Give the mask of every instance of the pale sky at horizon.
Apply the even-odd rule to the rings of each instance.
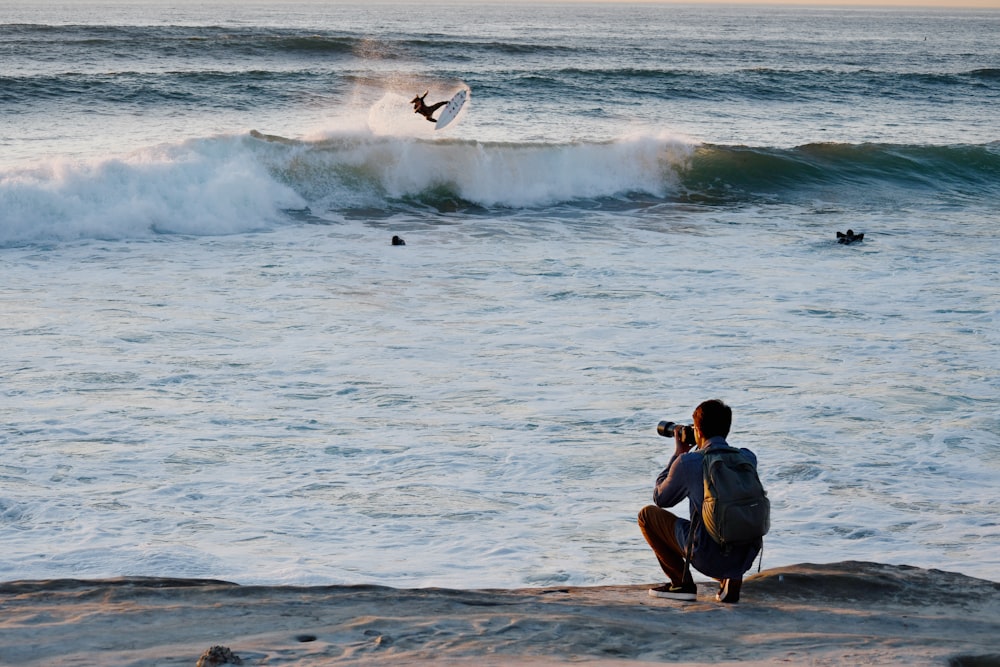
[[[1000,9],[1000,0],[367,0],[374,4],[391,4],[399,2],[427,4],[465,4],[470,3],[493,4],[519,4],[524,5],[562,3],[625,4],[706,5],[765,5],[833,7],[907,8],[976,9]],[[323,0],[328,4],[357,4],[358,0]],[[198,2],[203,0],[174,0],[186,2]],[[283,0],[269,0],[277,5]],[[262,4],[267,4],[267,0],[256,0]]]
[[[681,4],[736,4],[769,5],[834,6],[868,7],[874,8],[883,7],[914,7],[963,8],[1000,9],[1000,0],[555,0],[553,1],[580,2],[641,3]],[[524,3],[531,0],[519,0]],[[541,2],[554,0],[537,0]]]
[[[953,0],[949,1],[941,0],[667,0],[679,4],[732,4],[785,5],[864,6],[876,8],[889,6],[896,7],[925,7],[958,8],[962,7],[975,8],[1000,8],[1000,0]],[[604,0],[614,2],[653,2],[665,0]]]

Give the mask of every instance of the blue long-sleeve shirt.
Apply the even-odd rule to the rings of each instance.
[[[696,569],[708,576],[719,579],[741,577],[751,566],[761,547],[761,541],[746,545],[733,545],[726,551],[709,536],[700,518],[704,497],[703,465],[704,457],[702,451],[729,446],[724,437],[718,436],[710,439],[704,450],[695,450],[679,455],[675,454],[657,478],[653,496],[654,503],[662,508],[673,507],[687,498],[689,502],[690,517],[699,517],[696,526],[691,562]],[[679,517],[674,527],[677,543],[686,548],[691,521]],[[749,449],[740,448],[755,467],[757,463],[756,456]]]

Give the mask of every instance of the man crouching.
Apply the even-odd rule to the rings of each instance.
[[[732,410],[720,400],[709,400],[700,404],[693,413],[693,427],[676,425],[669,422],[661,423],[661,435],[674,436],[675,450],[667,466],[657,477],[653,495],[654,505],[645,506],[638,514],[639,527],[655,554],[663,571],[669,579],[669,583],[648,590],[651,596],[679,600],[693,601],[698,595],[688,564],[708,576],[720,581],[720,588],[716,596],[718,602],[736,603],[739,599],[743,574],[750,568],[762,545],[761,537],[748,541],[721,545],[711,535],[705,524],[702,512],[705,496],[704,457],[718,450],[728,450],[736,457],[745,459],[753,468],[752,473],[755,478],[757,458],[749,449],[732,450],[726,441],[732,422]],[[675,506],[686,498],[689,500],[690,520],[679,518],[662,508]]]

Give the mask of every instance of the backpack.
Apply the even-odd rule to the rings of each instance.
[[[735,543],[752,542],[766,535],[770,526],[770,504],[754,465],[739,449],[727,447],[712,449],[703,453],[704,501],[702,509],[702,522],[712,539],[724,548]]]

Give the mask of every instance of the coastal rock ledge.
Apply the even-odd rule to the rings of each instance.
[[[468,665],[472,666],[584,664],[599,665],[716,665],[729,662],[744,665],[949,665],[953,667],[1000,667],[1000,583],[942,571],[864,561],[778,567],[746,579],[740,604],[724,605],[714,602],[714,582],[701,583],[697,602],[679,603],[648,597],[647,585],[494,590],[400,589],[376,586],[242,586],[219,580],[144,578],[85,580],[16,581],[0,584],[0,664],[54,667],[85,664],[94,667],[195,665],[204,646],[228,650],[246,665]]]

